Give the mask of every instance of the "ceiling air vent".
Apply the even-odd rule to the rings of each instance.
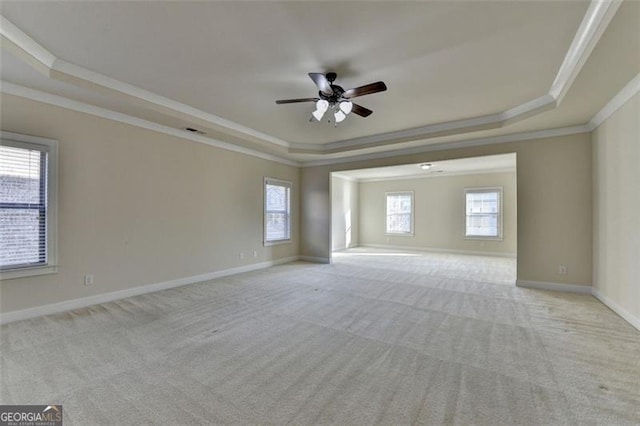
[[[188,132],[202,135],[206,134],[206,133],[202,131],[192,127],[187,127],[183,129]]]

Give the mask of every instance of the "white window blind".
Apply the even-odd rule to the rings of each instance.
[[[393,192],[391,193],[386,193],[386,233],[391,234],[413,234],[413,192]]]
[[[291,237],[291,183],[284,181],[269,178],[265,178],[264,201],[264,239],[265,243],[283,242],[289,241]]]
[[[3,146],[0,146],[0,268],[4,270],[48,265],[48,246],[47,241],[48,225],[48,186],[47,182],[48,170],[48,148],[40,145],[5,146],[3,140]]]
[[[501,238],[502,227],[501,226],[501,212],[502,188],[488,188],[486,189],[465,189],[466,213],[465,237],[473,237]]]

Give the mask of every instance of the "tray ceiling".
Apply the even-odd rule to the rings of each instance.
[[[584,124],[640,70],[639,37],[640,8],[636,2],[616,3],[579,1],[447,2],[26,2],[3,1],[2,8],[2,79],[9,92],[30,88],[180,130],[190,125],[206,132],[205,137],[298,161],[341,157],[476,136],[506,134],[514,129],[533,130]],[[337,126],[309,121],[313,104],[274,105],[275,99],[317,96],[317,90],[306,73],[336,71],[339,85],[348,88],[379,80],[386,81],[389,91],[359,98],[357,102],[375,112],[368,119],[352,116]],[[576,35],[585,37],[582,51],[576,49]],[[596,24],[584,28],[589,18]]]

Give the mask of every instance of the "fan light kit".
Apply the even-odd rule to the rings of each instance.
[[[375,93],[387,90],[385,83],[380,81],[355,88],[347,90],[333,83],[337,77],[336,73],[330,72],[326,74],[318,73],[309,73],[310,77],[320,90],[317,98],[310,98],[277,100],[275,104],[281,104],[305,102],[315,102],[316,109],[312,113],[310,121],[314,119],[321,121],[328,110],[332,111],[335,125],[345,120],[351,112],[362,117],[368,117],[373,111],[352,102],[351,99],[356,97]]]

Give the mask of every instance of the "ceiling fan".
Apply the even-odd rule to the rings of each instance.
[[[339,86],[332,83],[337,79],[337,74],[333,72],[324,73],[309,73],[310,78],[312,79],[319,89],[318,97],[294,99],[276,100],[276,104],[282,104],[306,102],[316,102],[316,109],[312,114],[310,121],[314,118],[320,122],[327,110],[331,109],[334,115],[336,125],[344,120],[348,114],[352,112],[362,117],[367,117],[373,113],[373,111],[355,103],[351,102],[352,98],[381,92],[387,90],[385,83],[381,81],[346,90]]]

